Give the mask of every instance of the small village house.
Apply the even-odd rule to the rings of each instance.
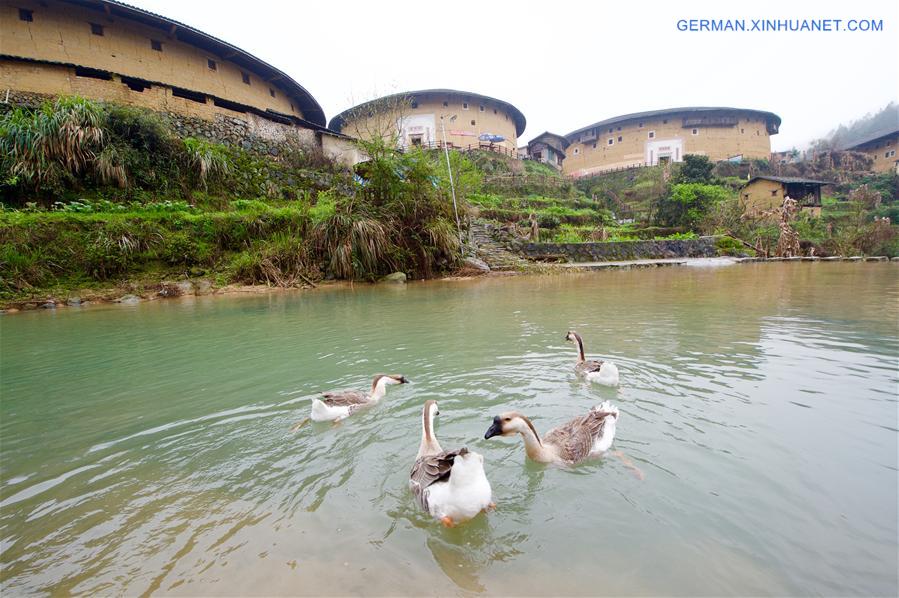
[[[563,136],[546,131],[533,139],[528,143],[526,153],[528,158],[537,161],[548,164],[556,169],[561,171],[563,162],[565,158],[565,151],[570,145],[567,139]]]
[[[792,177],[758,176],[753,178],[742,187],[740,194],[740,201],[745,215],[758,215],[782,206],[786,197],[796,200],[803,212],[808,212],[817,217],[821,215],[821,187],[832,184],[824,181]]]

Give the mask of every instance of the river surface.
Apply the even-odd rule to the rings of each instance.
[[[767,263],[714,268],[695,267],[370,286],[30,312],[0,317],[0,589],[4,596],[41,594],[214,595],[623,595],[897,595],[897,428],[899,268],[896,264]],[[417,510],[406,484],[419,441],[421,405],[428,399],[439,400],[438,434],[445,449],[465,445],[483,454],[498,509],[448,530]],[[604,400],[611,400],[622,410],[613,454],[567,470],[527,463],[519,438],[482,438],[495,413],[513,408],[529,415],[541,433]],[[337,425],[309,423],[292,434],[290,428],[308,415],[310,397],[327,389],[365,387],[375,372],[403,373],[413,383],[389,388],[384,402]],[[582,383],[573,376],[574,348],[562,339],[569,328],[583,334],[588,355],[613,360],[622,372],[618,390]]]

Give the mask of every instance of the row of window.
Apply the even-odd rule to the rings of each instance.
[[[578,141],[588,141],[594,137],[593,131],[588,131]],[[608,133],[613,133],[617,131],[622,131],[622,126],[612,127],[608,128]],[[643,128],[645,123],[641,120],[638,124],[638,128]],[[698,135],[698,129],[693,128],[691,132],[694,135]],[[663,119],[661,124],[668,124],[668,119]],[[745,129],[741,128],[740,133],[745,135]],[[650,132],[650,138],[654,138],[654,132]],[[760,131],[756,129],[756,135],[760,136]],[[746,119],[746,123],[753,122],[749,119]]]
[[[74,73],[78,77],[97,79],[107,81],[113,81],[113,73],[87,67],[75,66]],[[193,101],[202,104],[207,104],[207,96],[202,93],[172,86],[171,91],[172,96]],[[133,91],[142,93],[153,86],[151,82],[141,79],[119,75],[121,83]],[[245,114],[248,110],[243,105],[220,98],[211,96],[214,105]],[[290,107],[293,111],[293,103]]]
[[[34,17],[33,10],[21,8],[19,8],[19,19],[26,22],[34,22]],[[92,35],[100,36],[104,36],[104,25],[91,22],[89,24]],[[153,51],[163,52],[163,44],[160,40],[150,39],[150,46]],[[250,74],[244,71],[241,71],[242,82],[247,85],[251,85],[251,81]],[[217,64],[216,60],[207,58],[207,66],[209,70],[217,71]],[[276,98],[276,93],[274,89],[269,86],[269,93],[272,98]]]
[[[411,108],[414,109],[418,108],[418,103],[416,100],[412,100],[410,104]],[[462,102],[462,110],[469,110],[470,107],[468,102]],[[483,104],[478,106],[480,112],[486,112],[486,108]],[[443,101],[442,103],[443,107],[449,107],[449,101]],[[498,110],[494,107],[493,112],[494,114],[498,114]],[[508,120],[508,115],[504,115],[506,120]],[[476,124],[472,120],[472,125]]]

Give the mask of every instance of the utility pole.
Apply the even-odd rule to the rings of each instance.
[[[455,193],[453,177],[451,168],[445,128],[445,117],[441,115],[441,123],[446,162],[448,171],[454,210],[455,217],[457,225],[457,232],[460,244],[460,251],[462,251],[463,244],[460,221],[458,213],[456,195]],[[457,117],[458,116],[454,115],[450,117],[450,122],[454,122]]]

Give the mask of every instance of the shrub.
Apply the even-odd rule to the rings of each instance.
[[[740,241],[728,236],[719,236],[715,242],[718,255],[729,256],[737,256],[746,254],[747,250]]]
[[[670,192],[656,203],[655,210],[655,219],[658,224],[665,226],[682,226],[690,228],[696,228],[706,216],[712,207],[726,200],[731,195],[726,188],[714,185],[708,185],[700,183],[680,183],[672,186]]]
[[[706,155],[685,154],[683,162],[674,178],[674,183],[710,183],[712,180],[712,172],[715,166]]]
[[[544,213],[539,215],[538,220],[538,224],[540,228],[549,229],[556,229],[560,227],[561,222],[559,217],[555,215],[551,214]]]
[[[556,233],[553,238],[553,243],[582,243],[583,239],[579,233],[576,230],[568,228],[563,228]]]

